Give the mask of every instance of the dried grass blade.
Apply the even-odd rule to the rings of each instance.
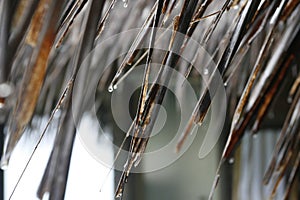
[[[57,135],[55,139],[55,143],[53,149],[53,156],[49,158],[48,164],[50,165],[49,169],[57,176],[48,177],[52,183],[50,188],[43,188],[49,180],[45,179],[43,181],[40,188],[42,188],[40,191],[44,191],[49,190],[49,199],[63,199],[64,197],[66,186],[69,168],[73,145],[76,133],[76,123],[80,121],[80,115],[83,111],[80,106],[83,100],[83,95],[73,90],[73,81],[72,81],[69,87],[70,91],[69,95],[67,95],[64,107],[64,116],[61,121],[61,126]],[[87,78],[81,76],[77,77],[79,70],[80,65],[93,48],[97,30],[97,25],[101,16],[105,1],[100,1],[94,0],[90,3],[87,16],[84,30],[85,30],[78,49],[78,53],[74,59],[73,68],[73,73],[71,79],[72,80],[75,80],[75,78],[79,78],[79,82],[83,85],[84,88],[87,87],[85,81],[80,81],[82,77],[83,78]],[[79,113],[74,113],[74,109]],[[85,71],[89,69],[84,68]],[[87,75],[84,72],[83,75]],[[75,122],[73,121],[75,116]]]
[[[264,176],[263,180],[264,184],[268,184],[276,167],[277,157],[282,149],[287,140],[288,134],[289,136],[289,132],[291,125],[293,116],[295,116],[295,111],[297,111],[296,107],[300,98],[300,90],[298,90],[296,95],[292,103],[288,113],[285,120],[284,124],[275,147],[271,161],[267,170]],[[297,112],[296,115],[298,114]]]
[[[229,137],[228,139],[222,155],[223,158],[227,158],[232,150],[232,146],[234,145],[232,137],[239,137],[241,137],[236,135],[234,136],[233,133],[235,133],[236,128],[238,125],[243,112],[245,106],[248,100],[250,93],[258,74],[261,70],[263,63],[267,56],[267,53],[273,41],[272,36],[274,32],[274,30],[279,21],[279,17],[281,13],[287,2],[288,1],[282,1],[279,8],[279,12],[274,14],[275,22],[270,29],[270,30],[265,40],[260,52],[257,60],[249,78],[242,95],[240,99],[234,114],[230,130]]]
[[[116,191],[116,196],[121,197],[123,192],[124,184],[127,179],[134,162],[139,160],[139,154],[143,153],[142,151],[144,150],[147,143],[147,139],[136,138],[138,135],[147,137],[151,131],[153,127],[158,111],[158,109],[153,109],[154,102],[161,104],[167,88],[155,84],[150,88],[148,97],[146,101],[145,107],[142,115],[143,119],[143,124],[140,124],[138,128],[134,129],[136,130],[135,136],[132,140],[132,144],[130,147],[131,151],[130,151],[124,171],[119,184]],[[182,10],[180,14],[179,21],[178,31],[184,34],[186,34],[188,27],[192,17],[192,14],[196,6],[197,1],[185,1]],[[166,64],[171,67],[174,68],[179,58],[179,56],[174,53],[180,51],[181,45],[183,44],[184,38],[178,36],[174,41],[171,53],[166,53]],[[171,71],[161,69],[161,70],[156,79],[162,79],[163,85],[168,84],[169,78]]]
[[[45,76],[48,58],[52,45],[54,41],[56,32],[55,25],[57,17],[51,19],[52,13],[54,11],[49,9],[49,14],[48,12],[46,16],[46,11],[44,7],[50,3],[46,0],[40,2],[38,12],[35,16],[36,21],[38,16],[46,19],[43,26],[42,22],[38,22],[37,27],[32,24],[31,34],[28,38],[31,44],[36,46],[34,53],[27,69],[27,71],[23,79],[23,87],[20,91],[17,103],[14,109],[13,117],[10,123],[9,128],[9,132],[6,140],[4,153],[1,162],[2,166],[8,165],[10,155],[23,133],[24,129],[30,120],[33,114],[40,92]]]

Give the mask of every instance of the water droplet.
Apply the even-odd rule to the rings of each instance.
[[[124,4],[123,3],[124,8],[128,7],[128,0],[122,0]]]
[[[274,111],[270,111],[268,114],[268,118],[270,119],[274,119],[275,118],[275,114]]]
[[[203,72],[204,72],[204,75],[208,75],[209,71],[206,67]]]
[[[8,165],[2,165],[1,168],[4,172],[5,171],[8,169]]]
[[[114,85],[113,88],[115,91],[117,89],[117,85]]]
[[[257,133],[255,133],[252,135],[253,139],[256,139],[257,137]]]
[[[124,168],[127,168],[128,164],[128,161],[126,161],[125,165],[124,163]]]
[[[113,92],[113,86],[111,84],[108,88],[108,92],[111,92],[109,93]]]
[[[118,193],[116,196],[116,198],[121,198],[123,194],[122,193]]]
[[[224,85],[226,88],[228,86],[228,82],[225,82]]]
[[[175,5],[175,9],[178,8],[179,4],[180,3],[176,3]]]
[[[239,9],[239,5],[236,5],[232,8],[235,10]]]
[[[8,83],[3,83],[1,84],[0,85],[0,97],[4,98],[10,96],[13,91],[13,90],[12,86]]]
[[[6,158],[2,158],[1,163],[1,169],[4,171],[8,169],[8,160]]]
[[[234,162],[234,158],[230,158],[229,160],[229,164],[233,164]]]
[[[121,75],[121,71],[119,70],[118,70],[115,76],[115,78],[119,77]]]
[[[270,119],[274,119],[275,117],[275,115],[274,110],[270,110],[270,112],[268,112],[267,117]]]
[[[289,104],[292,103],[293,99],[290,95],[287,100],[287,101]]]

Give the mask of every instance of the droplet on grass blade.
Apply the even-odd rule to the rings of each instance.
[[[8,163],[3,161],[2,163],[1,161],[1,167],[0,168],[4,171],[8,169]]]
[[[209,71],[206,67],[203,72],[204,72],[204,75],[208,75],[209,73]]]
[[[236,5],[232,8],[235,10],[239,9],[240,6],[238,5]]]
[[[127,8],[128,6],[128,0],[122,0],[124,4],[123,3],[124,8]]]
[[[113,92],[114,89],[112,85],[111,84],[108,88],[108,92],[111,92],[109,93]]]
[[[12,86],[10,84],[6,83],[2,83],[1,85],[0,83],[0,99],[1,97],[4,98],[8,97],[11,93],[12,95],[13,90]]]
[[[293,98],[290,96],[287,98],[287,103],[290,103],[288,104],[292,103]]]

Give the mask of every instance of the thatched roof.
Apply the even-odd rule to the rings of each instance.
[[[9,166],[10,156],[33,117],[38,115],[49,116],[49,125],[56,111],[61,110],[61,118],[52,152],[38,195],[41,199],[44,193],[50,192],[50,199],[63,199],[76,127],[94,96],[96,112],[102,112],[102,121],[105,126],[113,126],[109,122],[113,116],[110,111],[111,92],[119,86],[139,64],[143,64],[143,72],[136,80],[140,79],[141,87],[133,121],[128,131],[130,142],[129,155],[115,195],[122,196],[125,184],[133,166],[138,164],[147,146],[159,109],[154,105],[162,103],[173,76],[173,69],[181,73],[181,77],[190,82],[197,92],[198,99],[179,139],[176,150],[180,151],[193,127],[201,125],[213,106],[213,100],[223,98],[228,101],[218,101],[219,119],[213,122],[217,126],[226,120],[225,126],[229,127],[228,137],[220,162],[220,167],[232,154],[246,131],[257,134],[262,126],[280,127],[281,131],[269,168],[264,178],[264,184],[274,184],[274,194],[278,183],[284,176],[288,178],[285,199],[289,196],[291,187],[297,176],[300,160],[300,130],[300,76],[299,71],[300,21],[299,0],[276,0],[272,1],[242,0],[229,1],[195,0],[120,1],[73,0],[67,1],[51,0],[2,0],[1,4],[0,55],[0,121],[7,129],[3,135],[5,141],[1,164],[3,168]],[[181,94],[178,98],[190,98],[185,95],[182,79],[178,78],[176,89]],[[268,119],[268,112],[275,116],[272,120]],[[217,96],[221,91],[227,91],[221,96]],[[216,184],[219,177],[217,171]]]

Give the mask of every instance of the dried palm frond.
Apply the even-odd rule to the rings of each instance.
[[[124,139],[131,142],[127,148],[128,156],[116,192],[116,197],[121,197],[132,168],[138,166],[146,150],[159,110],[156,104],[162,104],[172,75],[172,69],[177,69],[188,79],[203,80],[201,74],[192,68],[199,62],[202,70],[208,70],[207,85],[203,84],[199,87],[200,96],[177,144],[177,151],[181,150],[194,126],[199,126],[209,114],[212,103],[219,87],[226,87],[229,104],[220,106],[230,108],[226,117],[230,124],[225,124],[230,130],[220,161],[210,198],[212,198],[220,176],[219,171],[223,163],[231,157],[245,133],[249,130],[254,134],[258,134],[266,119],[268,112],[273,112],[275,103],[288,99],[289,110],[283,113],[281,130],[270,165],[264,177],[264,184],[272,186],[271,199],[275,196],[279,184],[285,176],[288,180],[284,199],[288,199],[293,184],[299,171],[300,155],[300,80],[299,70],[300,22],[300,0],[294,0],[237,0],[189,0],[123,1],[121,7],[119,1],[77,0],[65,1],[51,0],[1,0],[0,5],[1,12],[0,41],[0,101],[1,125],[7,127],[7,133],[1,135],[5,140],[1,162],[1,168],[7,167],[11,155],[34,115],[47,115],[50,119],[43,131],[31,157],[37,148],[56,112],[61,109],[60,121],[53,148],[37,195],[41,200],[45,193],[50,193],[50,199],[63,199],[64,197],[76,128],[85,111],[82,107],[85,103],[85,97],[91,95],[94,83],[98,96],[96,109],[109,106],[105,100],[107,96],[106,87],[111,93],[141,63],[145,64],[135,118]],[[93,51],[96,46],[110,36],[133,28],[140,28],[137,35],[117,39],[113,43],[104,43],[103,49]],[[94,63],[105,67],[113,58],[115,63],[96,80],[88,74]],[[191,45],[191,40],[195,40],[212,55],[208,61],[201,55],[200,50]],[[188,54],[192,63],[185,64],[181,54]],[[119,64],[119,55],[125,48],[127,52]],[[166,47],[163,53],[154,47],[162,45]],[[159,69],[153,67],[153,61],[159,64]],[[152,73],[155,77],[153,82],[149,81]],[[289,80],[288,86],[281,84]],[[29,160],[19,180],[29,164]],[[170,31],[158,31],[159,28]],[[80,67],[84,62],[86,67]],[[105,112],[109,119],[109,112]]]

